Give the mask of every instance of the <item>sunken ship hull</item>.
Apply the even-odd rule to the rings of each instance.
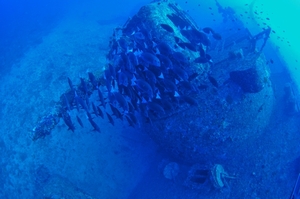
[[[126,118],[129,124],[146,132],[163,148],[180,161],[192,163],[221,163],[233,158],[242,158],[251,148],[262,133],[271,118],[274,100],[273,90],[269,78],[269,72],[263,54],[255,50],[252,36],[247,30],[234,34],[222,35],[209,28],[201,30],[190,17],[175,4],[167,2],[154,2],[145,6],[122,27],[116,28],[110,42],[110,50],[107,55],[108,64],[103,76],[95,77],[90,73],[90,81],[78,86],[76,90],[70,81],[70,90],[63,94],[54,111],[43,118],[33,130],[33,140],[46,137],[62,117],[73,132],[74,127],[67,113],[68,109],[84,109],[87,113],[91,125],[100,132],[99,128],[92,118],[90,111],[85,103],[95,91],[99,93],[102,110],[105,104],[110,104],[111,110],[114,115],[106,112],[109,122],[113,124],[113,118]]]
[[[159,97],[153,97],[151,101],[160,105],[165,111],[148,108],[147,114],[140,116],[145,118],[142,127],[156,142],[175,157],[185,162],[193,163],[222,162],[232,158],[244,157],[254,144],[268,124],[271,117],[274,101],[273,91],[269,77],[269,71],[264,56],[254,49],[251,34],[246,30],[234,35],[223,35],[221,40],[215,39],[207,34],[197,34],[200,30],[195,22],[183,11],[173,4],[165,2],[159,5],[155,3],[145,6],[130,20],[126,24],[123,31],[127,36],[136,31],[137,26],[141,29],[149,30],[151,37],[146,36],[142,42],[151,44],[154,40],[155,44],[166,43],[173,51],[161,49],[160,53],[169,58],[172,63],[172,68],[166,70],[162,69],[164,63],[161,59],[162,65],[157,75],[157,82],[153,89],[154,95]],[[202,55],[202,50],[211,57],[211,61],[197,61]],[[170,81],[175,84],[176,88],[170,88],[165,84]],[[156,53],[152,48],[143,50],[152,53]],[[160,72],[164,74],[164,79],[159,79]],[[168,28],[164,28],[162,24],[166,24]],[[184,74],[176,70],[184,70]],[[186,45],[191,44],[194,48]],[[179,97],[173,94],[178,93]]]

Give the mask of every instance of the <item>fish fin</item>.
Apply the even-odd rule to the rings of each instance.
[[[162,72],[158,77],[158,78],[163,79],[164,79],[164,76]]]

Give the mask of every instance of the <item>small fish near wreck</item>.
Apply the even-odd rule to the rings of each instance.
[[[145,132],[168,152],[176,158],[188,163],[210,162],[217,163],[228,159],[235,161],[235,155],[237,150],[242,154],[247,154],[246,146],[263,132],[267,124],[271,116],[275,98],[269,75],[269,70],[262,52],[258,52],[255,43],[259,38],[251,35],[250,31],[227,32],[224,26],[218,27],[217,32],[211,28],[200,28],[191,17],[176,4],[162,1],[158,5],[156,1],[142,7],[137,14],[128,20],[124,26],[115,28],[109,43],[109,50],[104,58],[106,62],[106,66],[100,66],[99,71],[91,72],[81,79],[66,78],[66,85],[69,84],[69,89],[64,93],[56,104],[54,113],[49,113],[38,122],[33,132],[33,141],[48,136],[58,123],[60,118],[64,120],[66,129],[79,133],[78,127],[87,129],[105,133],[104,129],[118,127],[122,125]],[[211,174],[219,187],[224,187],[227,176],[222,166],[216,166]],[[243,56],[232,60],[228,56],[233,51],[243,51]],[[102,74],[94,76],[105,67]],[[76,119],[80,125],[73,125]],[[76,86],[74,82],[82,82]],[[80,115],[87,115],[86,119]]]
[[[160,24],[161,27],[167,31],[171,33],[175,32],[174,31],[172,27],[170,25],[166,24]]]

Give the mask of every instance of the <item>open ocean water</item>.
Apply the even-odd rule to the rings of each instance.
[[[300,5],[286,2],[280,11],[280,4],[270,7],[270,2],[253,0],[233,1],[218,1],[225,8],[231,7],[235,12],[238,24],[224,22],[215,1],[177,1],[178,5],[193,18],[200,28],[209,27],[218,31],[221,36],[232,27],[235,31],[240,28],[241,23],[253,36],[270,27],[272,31],[263,51],[268,75],[265,83],[272,92],[259,101],[257,115],[265,112],[268,117],[254,116],[246,121],[242,121],[247,108],[234,117],[241,118],[240,123],[222,118],[221,127],[225,141],[238,142],[243,136],[231,137],[230,134],[235,125],[245,129],[245,138],[251,130],[258,135],[245,140],[235,149],[222,151],[222,142],[214,143],[213,147],[219,147],[222,152],[210,151],[210,146],[184,146],[188,152],[207,151],[212,154],[212,158],[207,160],[207,156],[198,162],[186,161],[188,155],[171,151],[172,143],[166,138],[164,130],[169,128],[170,123],[165,123],[162,128],[162,137],[150,136],[147,132],[157,128],[151,126],[151,118],[155,122],[160,115],[167,112],[167,105],[157,105],[154,98],[145,94],[143,79],[139,81],[136,95],[140,96],[138,106],[143,107],[145,103],[146,111],[136,110],[138,122],[132,127],[127,124],[134,121],[122,106],[122,121],[113,115],[114,125],[110,123],[107,115],[112,115],[109,105],[116,101],[121,106],[122,99],[112,99],[105,94],[106,109],[99,100],[96,88],[87,94],[90,101],[95,103],[104,112],[104,118],[94,116],[90,118],[82,103],[79,112],[72,102],[72,111],[66,111],[67,107],[62,108],[70,117],[75,127],[74,133],[61,118],[49,134],[33,141],[34,129],[44,116],[55,112],[59,101],[64,101],[63,94],[73,90],[68,83],[68,77],[77,89],[82,88],[81,77],[92,87],[93,82],[89,82],[88,73],[93,73],[102,84],[101,91],[107,93],[105,83],[106,79],[101,79],[110,62],[106,56],[112,48],[109,44],[113,36],[115,27],[121,27],[138,12],[140,8],[150,2],[145,0],[137,1],[127,1],[113,0],[105,3],[95,0],[87,2],[79,1],[14,1],[0,3],[0,78],[2,83],[0,87],[0,149],[1,153],[0,170],[0,198],[17,199],[49,198],[53,199],[64,198],[150,199],[155,198],[254,198],[290,198],[300,170],[300,141],[299,124],[300,108],[298,51],[294,42],[297,31],[292,28],[290,15],[286,14],[286,20],[278,19],[277,13],[285,11],[291,6],[290,12],[300,9]],[[248,93],[242,93],[238,87],[229,95],[221,91],[221,86],[211,78],[211,93],[225,99],[228,105],[224,109],[234,105],[236,100],[247,98]],[[212,134],[200,140],[211,140],[213,136],[220,136],[216,130],[219,119],[207,124],[200,118],[182,122],[194,124]],[[100,133],[92,127],[90,120],[94,121],[100,129]],[[144,54],[141,59],[146,62],[155,62]],[[146,129],[140,126],[145,116],[147,121]],[[204,170],[197,170],[204,173],[190,173],[198,166]],[[186,133],[180,139],[184,140],[191,134],[186,128]],[[212,60],[222,56],[221,52],[212,55]],[[195,103],[192,98],[185,98],[189,105]],[[207,104],[211,102],[210,98],[200,99]],[[144,115],[154,111],[153,118]],[[128,96],[123,98],[128,102],[133,98]],[[77,122],[77,117],[81,119],[83,127]],[[300,198],[300,194],[295,193],[293,198]],[[187,179],[191,180],[196,186],[189,184]],[[131,48],[126,48],[128,55]]]

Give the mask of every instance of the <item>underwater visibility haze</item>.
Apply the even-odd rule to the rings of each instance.
[[[241,0],[182,0],[98,1],[35,1],[0,1],[0,77],[1,81],[0,148],[1,153],[0,172],[0,198],[58,198],[79,199],[105,198],[109,199],[172,198],[291,198],[300,198],[300,71],[299,31],[296,23],[300,12],[300,5],[297,1]]]

